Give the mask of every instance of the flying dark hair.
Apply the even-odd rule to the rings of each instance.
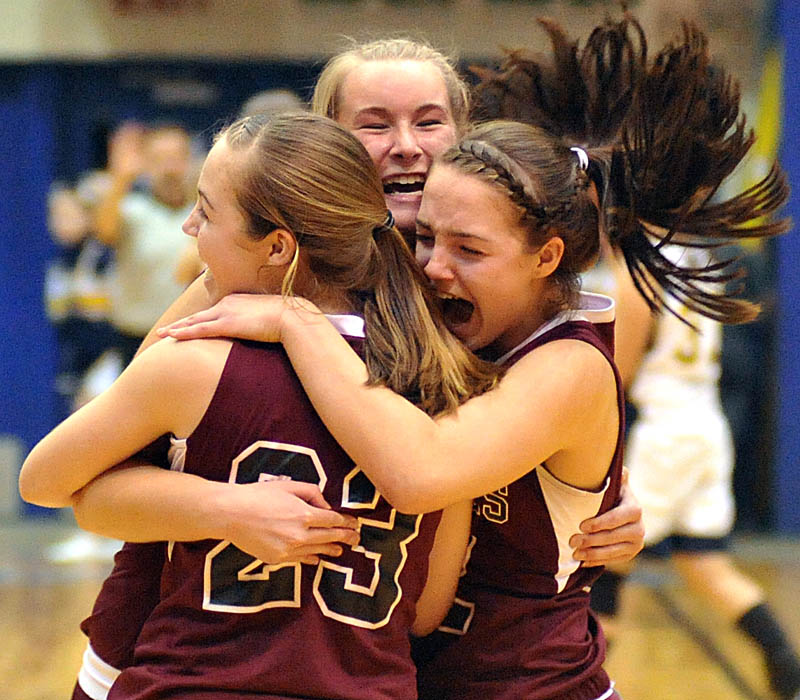
[[[682,41],[667,46],[656,56],[643,81],[622,132],[619,146],[615,148],[608,173],[609,183],[604,201],[605,229],[611,243],[621,251],[636,286],[654,310],[664,308],[662,289],[697,312],[716,320],[735,323],[753,320],[759,311],[756,304],[730,296],[739,289],[726,291],[722,283],[742,277],[745,272],[731,258],[699,268],[682,267],[671,262],[660,251],[665,244],[714,249],[744,238],[776,236],[789,230],[789,219],[769,219],[788,200],[789,188],[785,174],[776,162],[765,177],[751,187],[729,197],[718,196],[719,187],[746,155],[756,138],[739,111],[739,86],[721,67],[710,64],[705,36],[697,27],[684,22]]]
[[[593,30],[583,48],[569,38],[559,25],[549,19],[539,19],[538,23],[549,35],[552,51],[548,57],[519,50],[508,51],[505,60],[498,70],[475,67],[471,69],[481,80],[475,89],[472,115],[475,122],[493,119],[513,120],[540,127],[571,145],[590,145],[607,144],[617,137],[623,121],[628,114],[638,86],[646,73],[647,45],[643,30],[634,18],[627,14],[618,22],[607,20]]]
[[[662,247],[669,243],[688,247],[717,248],[744,238],[775,236],[789,229],[788,219],[769,220],[788,198],[787,179],[777,163],[759,183],[726,199],[717,196],[721,184],[745,156],[755,139],[739,110],[739,85],[719,66],[711,64],[705,34],[694,25],[683,23],[681,36],[648,60],[646,38],[638,22],[627,13],[619,23],[607,20],[593,31],[583,48],[569,38],[559,26],[548,20],[540,20],[552,43],[552,57],[547,60],[512,51],[498,71],[479,70],[482,81],[476,89],[475,116],[483,118],[519,120],[545,131],[565,148],[551,147],[556,158],[576,159],[569,146],[581,146],[589,156],[588,175],[598,190],[600,228],[577,237],[598,236],[602,229],[614,247],[621,251],[636,286],[653,310],[670,309],[668,295],[707,317],[735,324],[754,319],[759,307],[736,297],[721,284],[743,276],[732,258],[700,267],[680,266],[663,254]],[[555,162],[526,171],[529,180],[544,183],[564,167]],[[551,200],[563,201],[563,194],[582,191],[579,186],[567,184],[561,177],[562,194],[539,187],[538,205]],[[558,228],[560,221],[539,220],[539,228]],[[574,206],[584,210],[583,197],[578,197]]]

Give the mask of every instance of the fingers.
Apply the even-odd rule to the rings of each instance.
[[[360,533],[356,530],[348,528],[327,527],[325,528],[310,528],[304,539],[306,544],[315,546],[332,543],[343,543],[352,546],[358,545],[360,538]]]
[[[589,535],[581,534],[573,535],[570,539],[570,546],[574,548],[573,557],[590,565],[604,565],[612,563],[619,563],[631,561],[643,549],[643,531],[635,526],[626,526],[613,530],[605,531]]]
[[[217,320],[201,323],[195,322],[190,325],[178,328],[170,329],[167,334],[171,337],[177,340],[187,340],[228,336],[232,335]]]
[[[286,561],[298,561],[304,564],[315,565],[319,564],[321,556],[332,558],[340,557],[343,552],[343,546],[332,543],[324,543],[320,544],[308,545],[296,548],[291,554],[286,557]],[[273,562],[277,564],[282,562]]]
[[[352,533],[358,533],[360,526],[358,519],[353,516],[340,513],[330,510],[317,509],[312,515],[307,524],[310,529],[338,529]]]
[[[158,335],[162,337],[170,336],[179,339],[190,339],[202,337],[214,337],[222,335],[219,325],[218,313],[214,307],[212,308],[180,319],[166,326],[157,329]]]
[[[333,511],[316,485],[310,483],[289,480],[285,481],[268,482],[273,487],[280,488],[306,502],[310,507],[307,524],[308,528],[346,528],[352,531],[357,531],[360,526],[358,519],[354,516],[339,512]]]
[[[583,521],[580,525],[581,532],[588,534],[609,530],[613,530],[625,526],[634,525],[643,527],[641,522],[642,518],[641,508],[638,505],[638,503],[632,504],[621,503],[620,505],[598,516]]]
[[[301,559],[311,556],[319,557],[322,556],[333,558],[339,557],[343,552],[343,547],[337,544],[329,543],[328,544],[314,545],[310,545],[300,548],[296,551],[296,558]]]
[[[277,545],[275,541],[256,541],[250,540],[246,542],[234,540],[234,544],[252,556],[270,564],[277,564],[291,562],[300,562],[310,564],[317,564],[320,556],[335,558],[341,556],[346,547],[355,547],[359,542],[359,532],[346,528],[310,528],[287,538]]]
[[[201,311],[176,321],[157,330],[157,334],[161,337],[169,336],[181,340],[225,336],[271,342],[280,342],[280,331],[282,314],[288,302],[279,296],[252,294],[231,294],[222,299],[209,309]]]
[[[575,533],[570,539],[570,546],[581,549],[588,549],[594,547],[602,547],[615,544],[641,546],[643,538],[643,529],[641,529],[635,524],[627,524],[620,527],[602,530],[594,533]]]
[[[625,563],[630,562],[639,551],[631,542],[624,545],[619,544],[602,547],[597,547],[586,549],[576,549],[572,555],[576,560],[581,561],[587,566],[606,566],[614,564],[618,565]]]
[[[317,486],[306,482],[290,481],[281,481],[279,482],[273,482],[275,485],[300,498],[313,507],[328,510],[332,509]],[[329,523],[333,525],[337,523]]]

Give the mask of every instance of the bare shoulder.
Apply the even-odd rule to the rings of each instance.
[[[509,376],[547,378],[548,382],[555,381],[562,385],[565,392],[572,388],[590,393],[599,392],[603,393],[615,387],[615,380],[612,366],[603,354],[594,346],[584,341],[576,339],[560,339],[543,344],[527,354],[509,370]]]
[[[192,432],[210,403],[219,381],[232,345],[231,341],[223,339],[208,339],[185,341],[175,341],[171,339],[165,339],[148,348],[137,356],[121,377],[130,393],[140,390],[153,392],[161,398],[163,410],[170,412],[175,434],[186,435]]]
[[[144,350],[137,356],[131,366],[139,364],[147,367],[151,371],[160,369],[164,372],[180,377],[191,377],[198,380],[204,372],[211,371],[225,362],[232,345],[232,340],[216,338],[180,341],[166,338]]]
[[[560,426],[561,448],[548,462],[548,469],[561,480],[579,488],[592,489],[598,488],[605,478],[617,441],[620,422],[617,386],[613,369],[607,358],[593,345],[580,340],[565,339],[546,344],[548,362],[557,382],[554,399],[549,402],[549,408],[561,416]]]

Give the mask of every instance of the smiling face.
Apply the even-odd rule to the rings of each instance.
[[[398,228],[404,232],[413,232],[422,197],[422,190],[434,157],[456,142],[456,126],[452,114],[445,81],[439,69],[425,60],[392,60],[364,61],[349,72],[340,86],[338,122],[356,136],[366,148],[377,167],[383,185],[387,206],[393,214]]]
[[[519,214],[503,192],[474,176],[463,173],[453,166],[439,164],[432,169],[426,183],[424,196],[418,217],[416,251],[417,259],[442,298],[447,325],[472,350],[486,348],[498,356],[512,349],[530,335],[544,320],[542,309],[548,287],[547,273],[541,265],[542,249],[532,251],[526,243],[526,233],[519,222]]]
[[[222,138],[214,145],[206,159],[199,178],[197,203],[183,224],[183,233],[196,238],[199,256],[208,267],[205,277],[205,282],[212,304],[231,292],[279,292],[283,272],[266,266],[268,239],[256,240],[247,234],[245,219],[238,205],[234,189],[234,175],[243,165],[245,153],[233,151]]]

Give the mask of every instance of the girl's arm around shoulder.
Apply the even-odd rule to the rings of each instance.
[[[509,369],[497,388],[462,405],[457,412],[434,420],[401,397],[384,388],[365,386],[366,372],[362,362],[323,318],[289,313],[279,335],[307,392],[329,429],[392,505],[404,512],[427,512],[504,487],[560,451],[581,449],[591,424],[605,425],[610,414],[616,422],[616,389],[612,369],[603,355],[584,341],[560,340],[538,347]],[[581,476],[587,482],[574,484],[581,487],[600,482],[602,477],[593,474]],[[596,412],[601,398],[603,414]]]
[[[39,442],[27,457],[20,474],[20,493],[24,499],[42,506],[63,507],[72,505],[72,495],[99,474],[133,455],[166,432],[186,437],[194,430],[209,405],[230,349],[230,341],[207,340],[182,343],[171,341],[156,344],[135,358],[109,389],[65,420]]]
[[[540,346],[513,366],[495,390],[467,402],[454,414],[434,420],[401,397],[382,387],[368,387],[365,364],[324,316],[309,303],[275,297],[260,299],[251,295],[233,295],[208,310],[173,324],[163,332],[181,338],[226,335],[283,343],[311,401],[335,437],[363,469],[390,503],[403,512],[427,512],[485,494],[510,483],[559,451],[582,450],[591,427],[606,435],[611,424],[617,425],[616,390],[612,368],[595,348],[579,340],[560,340]],[[571,468],[565,459],[558,462],[567,471],[574,471],[575,485],[588,488],[603,481],[601,475]],[[595,410],[602,399],[602,416]]]
[[[325,420],[341,442],[349,442],[347,422],[336,423],[338,405],[349,398],[348,393],[353,386],[361,390],[367,376],[363,363],[339,334],[310,303],[296,299],[290,306],[284,298],[233,294],[211,308],[176,322],[161,332],[183,339],[216,336],[229,336],[250,338],[266,342],[284,341],[307,391]],[[640,507],[628,490],[627,504],[583,524],[589,528],[576,544],[582,548],[580,556],[596,564],[632,558],[643,547],[643,530]],[[398,499],[418,499],[419,485],[413,475],[398,486],[390,477],[385,484],[379,463],[368,474],[386,497],[394,484],[397,488],[392,493],[393,505],[400,506]],[[608,363],[596,352],[584,348],[606,385],[601,389],[611,418],[607,422],[619,425],[613,398],[613,376]],[[409,500],[405,505],[409,513],[427,507],[418,501]],[[344,379],[344,388],[328,381],[328,371],[337,380]],[[359,447],[359,436],[355,433],[353,447]],[[612,559],[605,558],[610,546]],[[438,504],[431,502],[428,507],[435,509]],[[320,367],[325,367],[325,376],[320,371]],[[438,506],[447,505],[443,500]]]

